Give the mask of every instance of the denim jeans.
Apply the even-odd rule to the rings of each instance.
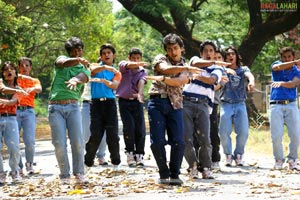
[[[83,135],[85,143],[86,144],[89,140],[91,134],[90,129],[90,124],[91,120],[90,113],[90,104],[92,103],[86,102],[82,102],[81,107],[82,123],[83,131]],[[104,134],[100,144],[97,151],[96,156],[98,158],[103,158],[105,157],[106,145],[106,134]]]
[[[276,104],[270,104],[270,126],[271,134],[273,149],[273,153],[275,160],[284,160],[284,152],[282,142],[282,138],[284,134],[284,124],[286,124],[288,130],[288,134],[290,141],[289,146],[289,150],[288,159],[294,160],[298,158],[298,153],[300,133],[299,118],[299,113],[296,102],[293,102],[286,105]]]
[[[120,114],[123,124],[123,133],[125,144],[125,148],[126,152],[132,152],[135,154],[144,154],[145,140],[146,133],[145,128],[145,124],[143,108],[143,104],[141,103],[137,100],[127,100],[120,98],[119,99],[119,108]]]
[[[67,149],[67,134],[70,141],[72,154],[72,158],[73,174],[84,174],[84,143],[82,131],[81,115],[80,110],[78,103],[71,103],[63,105],[53,104],[48,105],[48,113],[49,123],[51,128],[52,140],[52,144],[54,145],[56,158],[60,169],[60,178],[70,177],[70,167]]]
[[[233,159],[234,157],[235,159],[237,154],[243,155],[244,153],[245,147],[248,137],[248,133],[249,129],[248,124],[248,117],[245,102],[235,103],[229,103],[223,102],[221,103],[220,112],[220,118],[219,133],[221,142],[224,152],[225,155],[232,155],[232,142],[231,140],[232,124],[234,124],[234,128],[236,135],[236,145],[235,149],[233,153]]]
[[[2,152],[3,143],[2,145],[3,139],[7,147],[9,156],[9,165],[11,169],[12,173],[20,169],[19,168],[18,164],[20,159],[19,138],[19,134],[17,121],[15,116],[9,116],[7,117],[0,117],[0,149]],[[0,152],[0,173],[4,171],[2,154]]]
[[[88,167],[93,165],[97,150],[105,132],[106,132],[107,139],[106,140],[110,154],[111,162],[114,165],[119,165],[121,161],[120,158],[120,149],[118,131],[118,123],[117,108],[115,99],[108,99],[104,101],[100,101],[99,99],[93,99],[92,102],[90,112],[91,110],[91,127],[90,125],[91,134],[90,138],[86,146],[85,163]]]
[[[184,145],[183,132],[183,114],[182,109],[175,110],[172,106],[169,99],[150,99],[148,105],[148,111],[150,130],[151,149],[159,169],[160,178],[164,179],[169,177],[173,178],[177,178],[180,173],[180,169],[183,157],[185,144]],[[168,143],[171,147],[169,167],[167,166],[167,162],[165,146]],[[167,141],[165,135],[167,129]]]
[[[211,151],[210,128],[210,120],[209,109],[208,111],[209,105],[205,102],[200,102],[202,103],[188,101],[187,99],[183,101],[184,135],[185,146],[184,155],[189,165],[189,168],[193,168],[194,164],[197,163],[199,170],[203,172],[203,168],[211,168]]]
[[[212,148],[212,158],[211,156],[212,162],[218,162],[221,160],[220,149],[220,145],[219,128],[219,115],[218,110],[219,104],[213,104],[213,109],[211,114],[210,115],[210,136]]]
[[[32,107],[28,109],[20,110],[19,108],[17,111],[17,118],[19,130],[19,133],[23,128],[23,139],[25,146],[25,155],[26,163],[33,163],[34,159],[35,147],[35,142],[36,124],[36,120],[35,111]],[[23,168],[22,156],[21,155],[19,164],[20,168]]]

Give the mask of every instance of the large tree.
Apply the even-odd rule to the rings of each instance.
[[[162,34],[163,36],[171,32],[176,33],[182,37],[186,46],[186,55],[190,57],[193,55],[198,54],[198,48],[201,41],[195,37],[194,29],[201,20],[205,20],[205,18],[199,18],[199,13],[204,12],[203,8],[205,4],[209,4],[211,0],[139,0],[118,0],[124,7],[126,9],[137,17],[151,26]],[[238,45],[239,51],[243,59],[243,63],[251,67],[254,60],[267,42],[273,39],[277,35],[290,30],[300,23],[300,13],[299,8],[293,12],[262,12],[261,7],[262,4],[260,0],[234,1],[221,1],[228,6],[233,6],[238,5],[242,9],[247,9],[249,17],[248,24],[248,29]],[[275,0],[271,2],[287,2],[285,1]],[[297,0],[298,7],[300,4],[300,0]],[[226,20],[227,15],[221,17]],[[236,22],[240,19],[236,18]]]

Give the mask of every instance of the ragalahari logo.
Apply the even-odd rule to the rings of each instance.
[[[261,2],[260,6],[260,10],[266,12],[296,12],[298,8],[298,3],[295,1],[287,1],[285,2]]]

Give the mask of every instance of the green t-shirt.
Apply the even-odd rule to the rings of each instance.
[[[49,100],[69,100],[74,99],[79,100],[83,90],[84,84],[77,84],[76,90],[72,90],[68,88],[66,83],[65,82],[76,76],[80,73],[83,73],[89,77],[90,77],[90,72],[91,71],[87,70],[81,63],[71,67],[59,67],[55,65],[54,71],[54,75],[49,96]],[[61,56],[57,58],[57,60],[63,58],[69,58],[66,56]]]

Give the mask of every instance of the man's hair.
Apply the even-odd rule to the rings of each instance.
[[[4,80],[4,75],[3,77],[4,69],[6,66],[10,66],[13,67],[16,72],[16,77],[14,79],[14,86],[19,85],[17,84],[18,72],[17,67],[15,65],[12,61],[7,61],[2,65],[1,72],[1,76],[4,82],[5,81],[6,83],[6,80]]]
[[[20,57],[18,60],[18,65],[20,65],[22,61],[28,61],[32,67],[32,62],[31,58],[27,57]]]
[[[231,45],[225,49],[225,54],[226,56],[229,49],[230,49],[234,51],[236,55],[236,64],[237,66],[241,66],[241,57],[238,52],[236,48],[233,46]],[[225,58],[226,60],[226,57]]]
[[[131,56],[133,54],[140,54],[138,55],[142,56],[142,52],[139,48],[135,47],[131,48],[129,52],[129,56]]]
[[[114,55],[116,52],[116,51],[113,45],[108,43],[106,44],[104,44],[100,46],[100,56],[101,56],[104,49],[110,49]]]
[[[216,53],[216,47],[215,43],[209,40],[206,40],[200,44],[200,53],[202,53],[206,45],[211,45]]]
[[[295,52],[293,48],[291,47],[284,47],[280,49],[279,48],[279,53],[281,57],[282,55],[283,54],[287,52],[291,52],[293,56],[295,56]]]
[[[70,53],[72,50],[73,49],[78,48],[82,48],[82,49],[84,48],[84,44],[83,43],[79,38],[75,37],[72,37],[68,39],[65,44],[65,48],[68,54],[70,55]]]
[[[166,51],[167,49],[166,50],[167,46],[168,45],[172,45],[177,44],[182,48],[184,48],[184,44],[182,40],[178,35],[171,33],[170,33],[164,37],[163,40],[163,46]]]
[[[215,51],[215,53],[220,53],[220,54],[225,61],[226,56],[224,51],[221,49],[223,48],[217,47]]]

